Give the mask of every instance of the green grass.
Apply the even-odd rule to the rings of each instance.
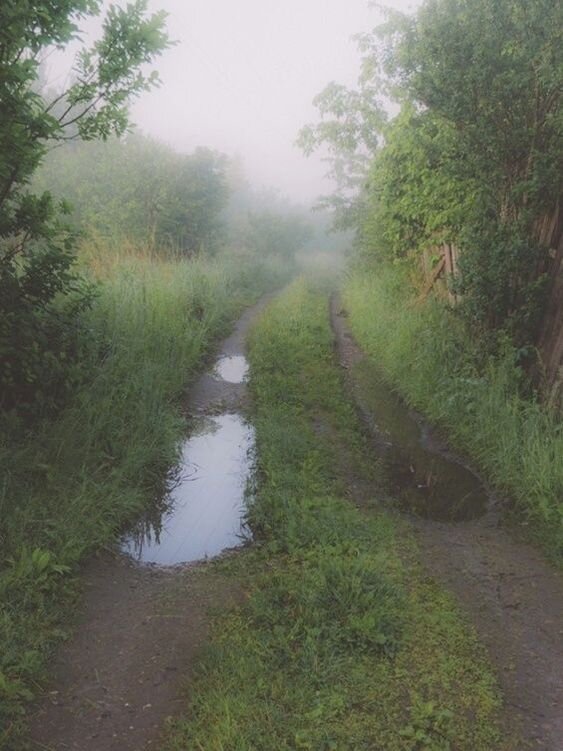
[[[379,268],[377,272],[364,269],[351,275],[344,288],[344,303],[349,313],[351,326],[360,344],[407,400],[447,430],[455,445],[472,456],[492,483],[515,500],[518,507],[542,542],[557,559],[563,560],[563,422],[538,404],[520,396],[521,371],[515,366],[515,352],[507,346],[505,355],[494,359],[485,357],[478,341],[472,338],[459,320],[437,303],[431,301],[423,305],[408,298],[406,280],[392,268]]]
[[[77,565],[88,553],[113,541],[123,526],[151,502],[178,450],[178,441],[187,426],[178,406],[186,385],[203,364],[213,342],[227,331],[234,317],[263,290],[281,280],[276,270],[253,259],[220,259],[216,261],[188,261],[126,252],[116,254],[89,248],[88,264],[103,281],[99,296],[86,321],[88,334],[80,367],[84,374],[83,383],[57,419],[41,423],[31,434],[22,434],[20,426],[3,424],[0,439],[1,484],[0,489],[0,603],[0,747],[12,748],[23,719],[25,701],[31,696],[53,645],[62,637],[61,623],[68,619]]]
[[[326,295],[300,280],[268,308],[253,331],[250,343],[251,380],[257,441],[257,475],[249,515],[257,540],[254,548],[212,566],[241,583],[247,595],[241,606],[216,618],[212,639],[191,686],[187,715],[172,724],[166,751],[378,750],[385,751],[490,751],[501,748],[495,719],[499,704],[493,678],[475,637],[447,595],[421,573],[406,527],[379,510],[375,498],[362,511],[345,498],[351,476],[374,480],[369,451],[351,404],[347,401],[333,354]]]

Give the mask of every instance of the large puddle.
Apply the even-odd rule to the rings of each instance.
[[[372,426],[394,495],[402,508],[418,516],[444,521],[458,521],[476,519],[488,510],[489,496],[480,479],[447,452],[437,441],[426,424],[412,412],[402,400],[386,383],[377,369],[365,360],[354,367],[354,378],[357,382],[360,405],[372,420]]]
[[[244,524],[244,503],[246,486],[252,460],[251,455],[254,443],[254,430],[239,414],[224,414],[207,418],[202,423],[200,429],[184,443],[180,462],[173,485],[149,517],[142,519],[135,529],[122,540],[122,550],[139,562],[167,566],[197,561],[216,556],[224,550],[241,545],[250,536]]]

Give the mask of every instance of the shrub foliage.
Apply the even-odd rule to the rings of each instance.
[[[341,89],[331,84],[318,99],[323,122],[302,132],[302,143],[309,149],[328,143],[334,157],[334,168],[357,177],[358,155],[369,155],[350,218],[358,231],[360,245],[368,257],[391,258],[410,256],[445,241],[456,243],[462,250],[457,290],[463,294],[466,314],[479,326],[508,327],[522,340],[533,335],[541,308],[547,250],[535,240],[535,222],[555,208],[563,189],[563,122],[561,96],[563,76],[562,5],[545,0],[427,0],[414,17],[391,12],[385,24],[358,38],[363,57],[359,89],[355,96],[344,96]],[[389,121],[382,114],[381,101],[393,99],[400,113]]]
[[[36,406],[47,389],[53,397],[68,378],[62,363],[72,358],[76,350],[73,339],[76,315],[88,304],[91,294],[72,271],[75,237],[62,220],[67,206],[54,200],[48,191],[36,196],[28,184],[49,148],[69,140],[105,138],[112,134],[122,134],[128,126],[127,105],[132,98],[157,83],[156,73],[145,73],[145,68],[167,44],[163,13],[147,15],[145,0],[136,0],[123,10],[111,5],[104,19],[101,37],[89,48],[83,48],[75,59],[75,81],[58,95],[40,92],[40,61],[50,47],[63,48],[78,37],[80,22],[89,16],[98,15],[103,4],[97,0],[68,0],[55,4],[47,0],[22,3],[9,0],[0,7],[0,273],[0,362],[0,407],[9,408],[18,402]]]

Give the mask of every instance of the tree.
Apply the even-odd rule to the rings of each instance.
[[[307,155],[323,147],[328,151],[325,160],[329,165],[327,176],[334,181],[336,188],[333,194],[319,198],[318,208],[334,210],[335,224],[338,229],[348,229],[357,223],[363,190],[370,162],[379,144],[382,129],[387,117],[380,98],[376,95],[374,86],[367,75],[361,75],[357,91],[332,82],[313,100],[321,116],[321,123],[303,126],[298,136],[297,143]]]
[[[0,362],[0,406],[7,409],[22,401],[29,405],[50,393],[53,397],[64,385],[69,370],[60,362],[72,357],[75,347],[73,336],[76,314],[89,303],[90,293],[72,271],[75,236],[63,220],[67,207],[63,202],[56,203],[48,192],[35,196],[28,183],[49,149],[71,139],[89,140],[123,134],[128,126],[128,105],[131,98],[159,83],[156,72],[145,73],[145,68],[168,44],[163,13],[148,15],[146,0],[135,0],[122,9],[111,4],[104,19],[102,35],[90,48],[83,48],[76,58],[73,84],[52,99],[38,91],[41,60],[52,47],[62,48],[79,37],[79,22],[100,13],[101,0],[27,0],[4,0],[0,7]]]
[[[563,5],[546,0],[427,0],[415,17],[396,16],[395,21],[372,35],[363,35],[362,44],[366,60],[381,70],[400,101],[410,100],[420,109],[428,110],[454,127],[460,144],[471,161],[473,170],[487,176],[483,181],[492,184],[505,218],[519,216],[525,210],[556,201],[560,189],[563,61]]]
[[[226,181],[227,157],[210,149],[198,148],[191,154],[179,154],[169,147],[140,133],[132,133],[123,138],[111,138],[104,142],[71,143],[49,154],[36,176],[35,183],[38,187],[49,187],[55,196],[72,195],[72,213],[69,218],[79,228],[94,229],[96,234],[118,240],[127,239],[144,244],[171,247],[187,253],[203,252],[214,253],[222,243],[223,227],[222,212],[227,202],[229,190]]]
[[[374,128],[369,169],[354,199],[354,222],[365,251],[380,256],[410,256],[439,241],[455,242],[461,250],[456,288],[463,294],[463,310],[479,325],[510,327],[521,339],[529,339],[541,313],[543,274],[548,263],[547,250],[535,240],[535,222],[555,207],[563,193],[563,115],[561,104],[563,73],[563,5],[546,0],[427,0],[413,17],[391,12],[386,23],[358,38],[363,58],[357,97],[332,97],[330,107],[337,120],[308,132],[312,146],[326,144],[344,159],[356,142],[345,138],[351,122],[353,133],[363,133],[358,123]],[[378,128],[378,102],[392,99],[400,114]],[[367,146],[371,142],[362,134],[361,142]],[[321,118],[326,108],[321,100]]]
[[[168,185],[169,194],[163,209],[159,226],[162,239],[170,239],[184,251],[195,253],[202,251],[213,252],[219,247],[223,238],[222,210],[226,207],[229,193],[226,178],[227,157],[209,149],[199,147],[194,153],[180,157],[176,156],[172,178]]]
[[[249,224],[247,236],[247,245],[253,251],[262,256],[272,255],[288,262],[294,259],[295,255],[313,236],[313,229],[300,212],[294,210],[281,213],[269,210],[264,210],[248,213]]]

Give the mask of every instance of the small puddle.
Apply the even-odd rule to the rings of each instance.
[[[246,484],[251,468],[251,454],[254,444],[254,429],[237,414],[228,413],[205,419],[197,433],[185,441],[175,483],[165,496],[159,508],[153,510],[152,518],[144,518],[122,541],[120,549],[139,562],[166,566],[197,561],[216,556],[224,550],[241,545],[250,536],[244,522]]]
[[[241,355],[236,355],[232,356],[223,356],[218,360],[213,372],[216,377],[229,383],[243,383],[248,373],[249,368],[248,363],[245,357]]]
[[[372,428],[376,436],[380,454],[384,462],[390,482],[402,509],[421,517],[450,522],[475,519],[486,513],[490,504],[489,496],[480,479],[458,461],[450,457],[432,435],[430,428],[410,410],[400,397],[391,389],[374,366],[364,360],[354,367],[354,378],[357,384],[360,405],[372,420]]]

